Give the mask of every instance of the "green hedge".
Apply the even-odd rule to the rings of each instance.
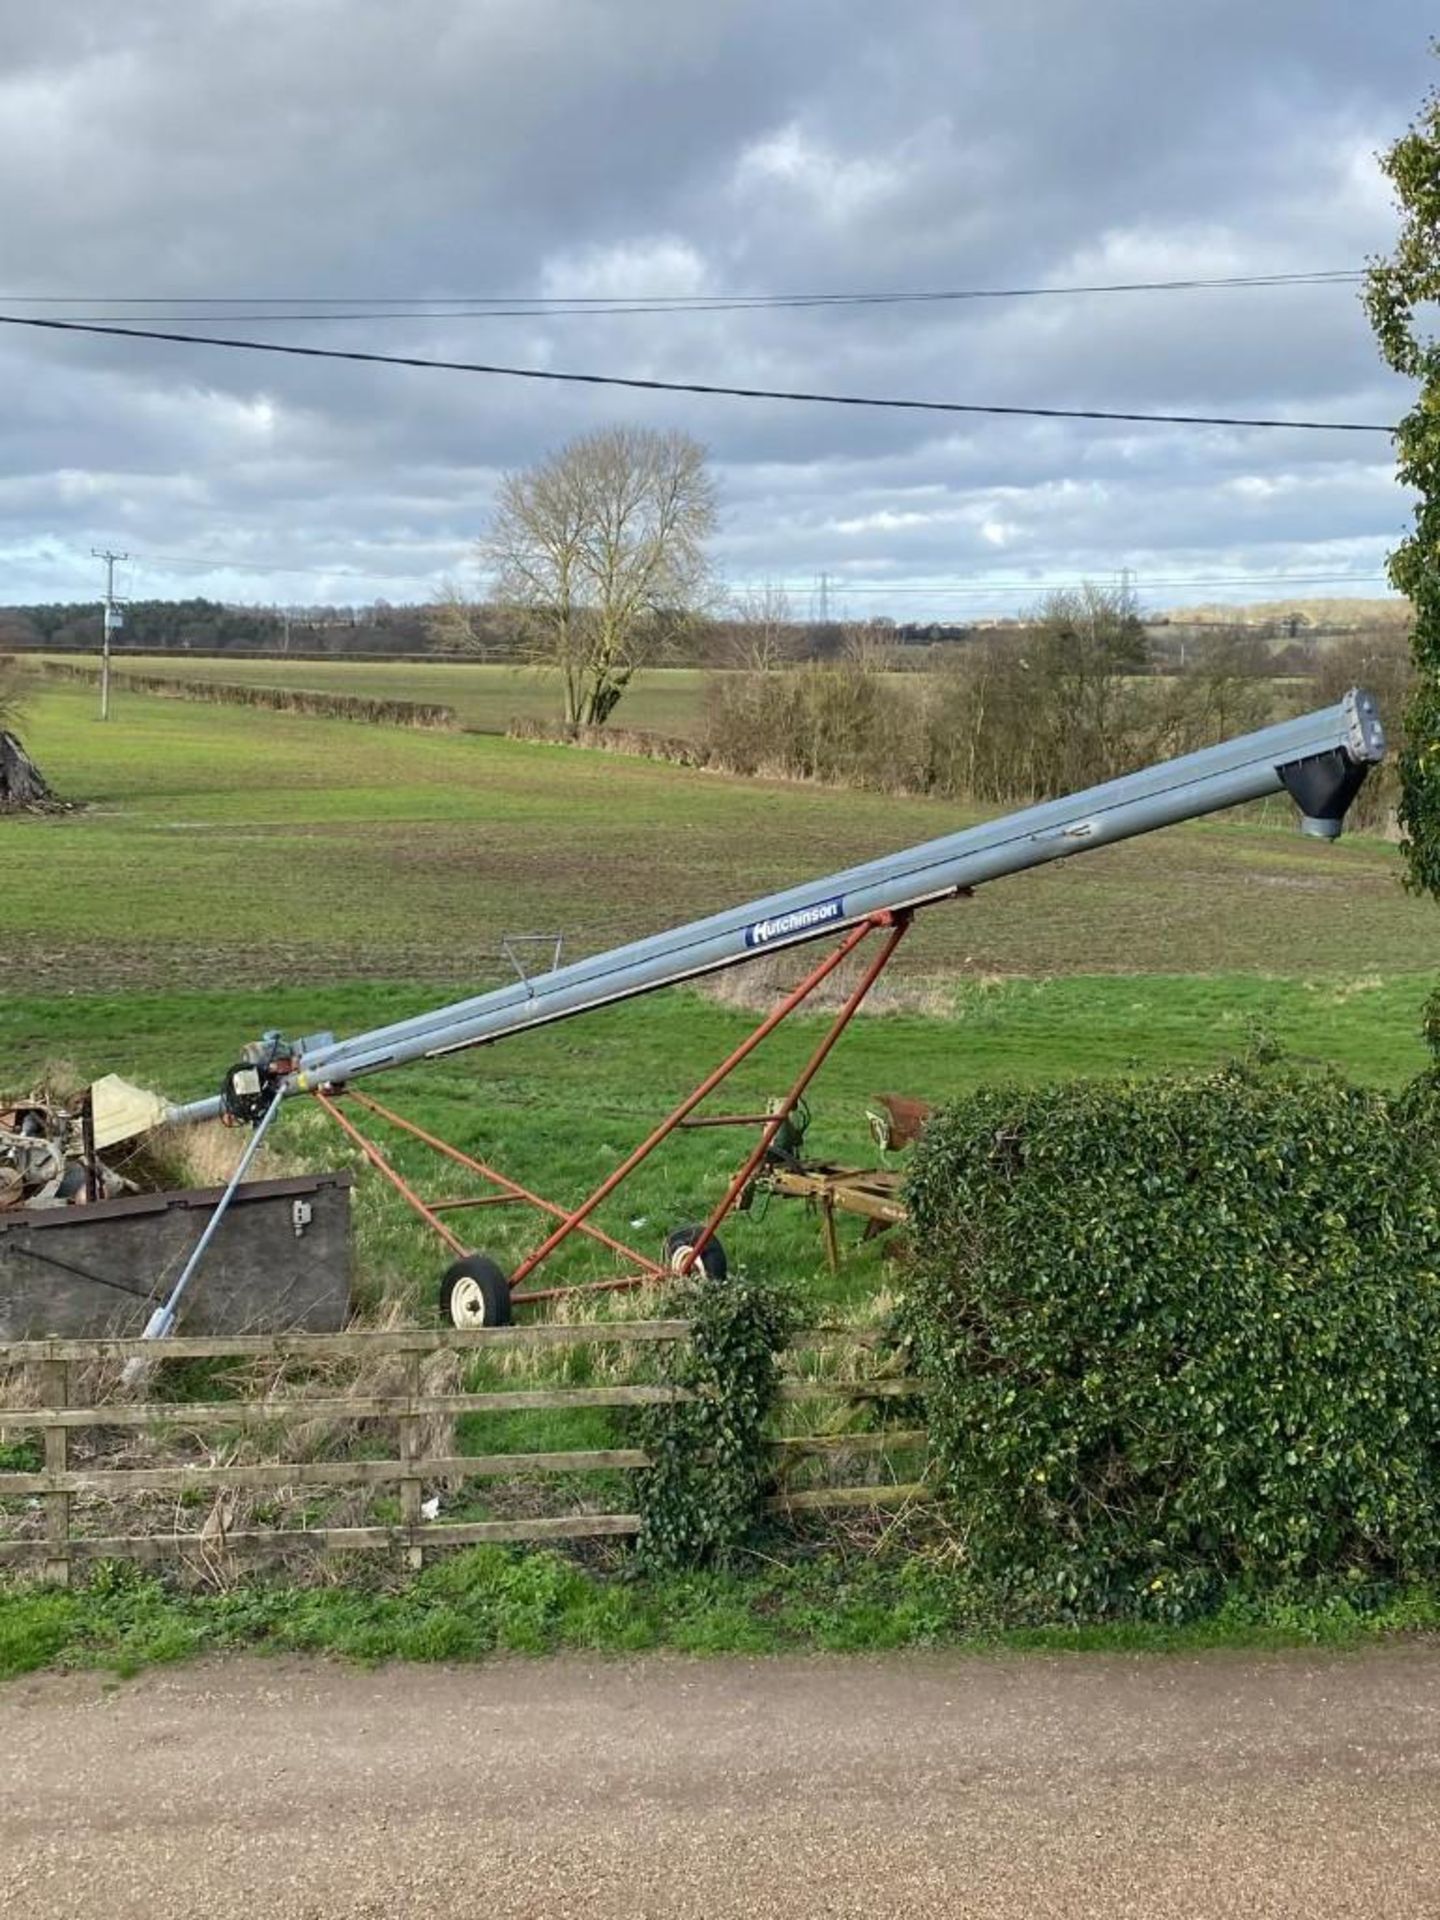
[[[1418,1090],[1397,1098],[1321,1078],[1238,1068],[1190,1080],[984,1092],[936,1116],[919,1148],[909,1187],[916,1258],[904,1318],[917,1363],[929,1381],[931,1434],[956,1523],[977,1572],[1035,1615],[1187,1617],[1235,1580],[1267,1588],[1306,1578],[1392,1579],[1432,1573],[1440,1564],[1440,1209],[1432,1098]]]

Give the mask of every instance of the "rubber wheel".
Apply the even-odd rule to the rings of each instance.
[[[728,1261],[723,1247],[717,1238],[712,1237],[705,1245],[696,1261],[689,1270],[692,1274],[697,1266],[708,1279],[722,1281],[728,1276]],[[663,1249],[664,1264],[673,1272],[678,1272],[680,1259],[686,1249],[693,1247],[700,1236],[700,1227],[686,1226],[673,1230],[665,1239]]]
[[[457,1260],[446,1271],[441,1282],[439,1300],[441,1318],[449,1324],[460,1329],[508,1325],[513,1320],[509,1283],[504,1273],[495,1262],[483,1254],[474,1253]]]

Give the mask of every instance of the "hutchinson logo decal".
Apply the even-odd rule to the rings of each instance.
[[[746,947],[755,948],[802,935],[837,921],[843,917],[843,896],[835,897],[755,923],[746,929],[745,941]]]

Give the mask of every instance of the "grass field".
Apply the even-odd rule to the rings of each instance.
[[[85,688],[58,686],[34,700],[26,736],[60,791],[88,804],[75,815],[0,821],[0,1087],[20,1087],[58,1058],[89,1074],[115,1069],[182,1097],[211,1090],[240,1044],[264,1028],[358,1030],[506,976],[497,948],[504,932],[563,930],[575,955],[963,825],[964,812],[947,803],[737,781],[611,755],[125,696],[104,728]],[[877,1091],[908,1091],[940,1099],[996,1077],[1035,1078],[1220,1062],[1264,1029],[1305,1060],[1394,1084],[1423,1064],[1417,1027],[1437,948],[1434,908],[1403,895],[1393,848],[1358,837],[1327,848],[1257,820],[1225,820],[1170,832],[986,888],[973,900],[922,914],[883,1014],[860,1023],[819,1084],[813,1145],[820,1154],[867,1159],[862,1106]],[[743,1009],[694,991],[671,993],[386,1080],[400,1105],[558,1199],[583,1192],[747,1027]],[[644,1240],[701,1211],[719,1190],[733,1140],[689,1133],[615,1205],[610,1223]],[[812,1222],[777,1203],[768,1221],[736,1223],[736,1255],[770,1260],[825,1289]],[[361,1232],[376,1276],[435,1272],[434,1249],[366,1182]],[[733,1090],[740,1108],[784,1084],[817,1028],[799,1020],[750,1065]],[[315,1113],[285,1120],[284,1149],[308,1164],[336,1164],[339,1145]],[[499,1214],[490,1241],[503,1259],[527,1244],[528,1223]],[[880,1260],[873,1247],[859,1264],[855,1284],[872,1284]]]
[[[817,1155],[868,1164],[876,1157],[864,1124],[864,1104],[878,1092],[909,1091],[939,1101],[991,1081],[1214,1065],[1243,1054],[1258,1030],[1272,1035],[1302,1063],[1338,1066],[1365,1080],[1396,1084],[1424,1063],[1417,1022],[1429,977],[1411,975],[1361,985],[1229,977],[1073,978],[961,988],[948,1019],[900,1013],[858,1022],[815,1088],[810,1144]],[[550,1198],[580,1199],[754,1022],[682,991],[384,1077],[381,1099]],[[413,985],[358,984],[314,991],[134,994],[0,998],[0,1055],[6,1083],[22,1085],[55,1060],[73,1061],[86,1073],[113,1070],[181,1097],[210,1092],[242,1043],[273,1024],[294,1032],[325,1021],[352,1031],[423,1009],[430,995]],[[600,1223],[644,1248],[656,1248],[667,1229],[702,1216],[720,1195],[743,1136],[682,1132],[608,1204]],[[853,1250],[839,1285],[825,1272],[815,1225],[801,1206],[776,1200],[763,1217],[737,1218],[724,1235],[732,1257],[752,1270],[786,1272],[817,1300],[858,1299],[883,1282],[883,1244]],[[367,1291],[429,1300],[446,1257],[386,1188],[360,1180],[356,1230],[366,1259]],[[739,1072],[720,1108],[750,1112],[789,1081],[821,1031],[815,1018],[791,1022]],[[361,1163],[320,1112],[298,1107],[273,1135],[280,1153],[309,1168]],[[484,1248],[509,1266],[538,1239],[534,1216],[503,1209],[484,1217]],[[397,1164],[424,1188],[469,1191],[421,1148],[395,1141]],[[608,1258],[579,1250],[561,1260],[559,1275],[599,1277]]]
[[[59,791],[88,804],[81,814],[0,823],[0,927],[12,991],[52,982],[56,991],[310,985],[358,978],[472,986],[505,977],[498,946],[506,932],[563,932],[572,955],[610,945],[951,830],[977,817],[951,802],[737,780],[613,755],[125,696],[108,728],[95,721],[89,690],[67,685],[38,693],[25,731]],[[1329,847],[1299,838],[1287,805],[1275,805],[1275,826],[1233,817],[1165,833],[1015,878],[922,916],[904,954],[902,977],[952,986],[1000,975],[1235,973],[1348,980],[1428,971],[1436,954],[1435,910],[1402,894],[1394,849],[1358,836]]]
[[[268,659],[123,655],[117,661],[117,671],[212,683],[239,684],[451,706],[464,729],[503,734],[513,719],[560,721],[560,681],[538,668],[460,660],[397,662],[355,660],[301,661],[278,656]],[[627,690],[618,723],[656,733],[687,737],[698,731],[705,674],[698,669],[670,668],[642,671]]]
[[[303,661],[276,655],[261,659],[121,653],[117,658],[117,674],[129,673],[206,684],[230,684],[449,706],[466,731],[503,734],[515,719],[558,724],[562,715],[559,678],[539,667],[463,660],[367,661],[362,658]],[[703,730],[704,690],[711,671],[670,666],[638,672],[613,719],[617,726],[683,739],[697,738]],[[1294,678],[1271,681],[1277,719],[1305,700],[1306,682]],[[92,656],[42,655],[61,663],[96,668]],[[921,683],[916,672],[901,672],[891,676],[912,691]]]

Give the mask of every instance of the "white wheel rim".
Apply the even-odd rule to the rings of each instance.
[[[452,1322],[458,1327],[486,1324],[487,1317],[484,1294],[479,1282],[472,1276],[466,1275],[458,1278],[452,1286],[450,1297],[450,1311]]]
[[[688,1242],[673,1249],[670,1258],[670,1268],[673,1274],[679,1275],[684,1268],[684,1264],[691,1255],[692,1251],[692,1243]],[[692,1261],[691,1270],[700,1262]]]

